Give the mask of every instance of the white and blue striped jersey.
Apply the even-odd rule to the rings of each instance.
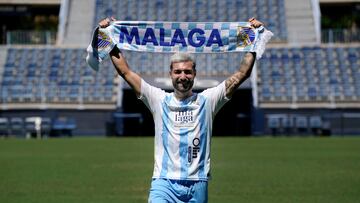
[[[203,180],[207,181],[210,174],[210,142],[212,131],[213,120],[216,114],[223,105],[229,100],[226,96],[225,86],[224,82],[215,87],[206,90],[200,93],[195,93],[190,97],[184,100],[177,100],[173,93],[168,93],[158,88],[151,86],[143,80],[141,82],[141,94],[140,98],[152,112],[155,125],[155,145],[154,154],[155,160],[154,167],[153,178],[161,178],[179,180]]]

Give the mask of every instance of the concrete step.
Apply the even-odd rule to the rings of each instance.
[[[288,29],[288,42],[292,44],[295,43],[307,43],[316,42],[316,37],[315,28],[312,10],[311,0],[297,1],[299,0],[285,0],[287,31]]]
[[[69,14],[68,19],[68,25],[65,36],[64,43],[70,45],[80,45],[87,46],[90,41],[91,36],[93,29],[93,22],[95,10],[95,0],[72,0],[71,2]]]
[[[6,61],[7,53],[7,49],[8,51],[7,47],[2,45],[1,47],[0,45],[0,83],[2,80],[3,74]]]

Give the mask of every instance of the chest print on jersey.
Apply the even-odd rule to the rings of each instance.
[[[175,126],[184,127],[189,127],[194,125],[195,123],[195,114],[194,110],[186,110],[184,111],[175,111],[173,114],[173,119]]]
[[[193,111],[178,111],[180,112],[175,112],[175,117],[174,119],[176,123],[189,123],[194,122],[194,115]]]

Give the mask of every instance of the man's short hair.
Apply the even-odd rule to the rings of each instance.
[[[181,62],[185,62],[190,61],[194,64],[193,65],[192,67],[194,71],[196,71],[196,61],[194,56],[188,53],[183,52],[179,52],[174,54],[173,54],[170,59],[170,70],[172,70],[172,64],[174,63]]]

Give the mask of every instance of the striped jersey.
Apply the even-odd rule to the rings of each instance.
[[[152,86],[142,80],[141,83],[141,93],[140,98],[150,110],[153,116],[155,125],[155,141],[154,156],[155,160],[154,167],[153,178],[161,178],[179,180],[203,180],[207,181],[210,174],[210,141],[212,133],[213,120],[216,114],[223,105],[229,100],[226,96],[225,86],[224,82],[215,87],[207,89],[200,93],[195,93],[190,97],[184,100],[178,100],[173,93],[168,93],[163,90]]]

